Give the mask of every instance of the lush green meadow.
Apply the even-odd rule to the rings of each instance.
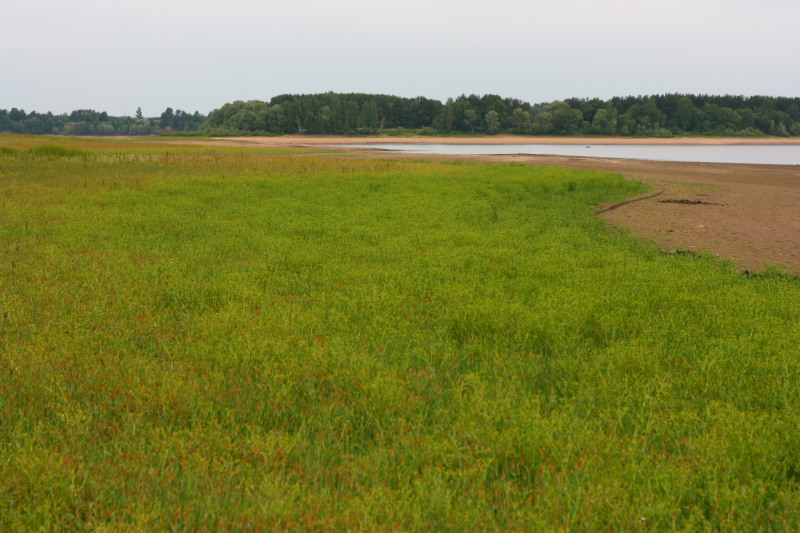
[[[665,254],[640,238],[609,229],[592,213],[599,205],[644,193],[647,187],[616,175],[549,168],[346,159],[297,152],[0,136],[0,530],[438,530],[798,530],[800,518],[800,282],[774,272],[752,279],[715,258]]]

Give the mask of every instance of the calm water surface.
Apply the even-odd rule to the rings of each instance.
[[[800,165],[800,145],[737,145],[717,146],[695,145],[587,145],[513,144],[502,145],[416,144],[386,143],[384,144],[358,144],[345,146],[415,153],[466,155],[523,154],[576,156],[644,160],[690,162],[792,165]]]

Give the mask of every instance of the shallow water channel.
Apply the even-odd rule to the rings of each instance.
[[[350,144],[342,146],[413,153],[463,155],[500,155],[517,154],[573,156],[662,161],[754,164],[791,165],[800,165],[800,145],[726,145],[722,146],[698,145],[565,145],[543,144],[510,144],[492,145],[470,144],[419,144],[384,143],[380,144]]]

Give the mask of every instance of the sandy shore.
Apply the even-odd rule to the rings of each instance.
[[[760,270],[769,265],[776,265],[791,272],[800,273],[800,166],[667,162],[542,155],[445,155],[381,152],[350,148],[342,149],[331,157],[363,157],[387,159],[456,160],[492,163],[514,162],[537,166],[549,166],[615,172],[653,185],[660,194],[642,201],[630,203],[601,215],[612,224],[629,230],[654,241],[666,250],[687,250],[710,253],[731,260],[742,269]],[[479,138],[383,137],[347,138],[341,137],[285,136],[262,138],[247,137],[222,140],[207,144],[291,148],[320,148],[324,145],[338,144],[409,143],[466,144],[595,144],[745,145],[800,144],[800,138],[789,139],[687,138],[653,139],[496,136]]]

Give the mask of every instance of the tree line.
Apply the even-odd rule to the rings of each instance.
[[[609,100],[572,98],[563,101],[535,104],[496,95],[464,95],[442,102],[421,97],[409,98],[385,95],[325,93],[321,94],[276,96],[268,102],[255,100],[229,103],[210,113],[204,129],[219,134],[238,132],[269,134],[365,134],[410,132],[420,134],[491,134],[506,133],[544,135],[604,135],[668,137],[678,135],[751,136],[800,136],[800,98],[757,96],[723,96],[676,94],[618,97]]]
[[[170,107],[158,118],[143,117],[141,108],[137,108],[135,116],[109,116],[107,112],[100,112],[90,109],[75,110],[68,114],[38,113],[34,111],[29,113],[13,107],[10,111],[0,108],[0,132],[31,134],[104,136],[119,135],[133,136],[175,132],[198,132],[203,126],[207,117],[196,111],[192,114],[179,109],[175,111]]]
[[[509,133],[531,135],[604,135],[658,137],[683,135],[742,136],[800,136],[800,98],[759,96],[669,94],[652,96],[615,97],[608,100],[571,98],[561,101],[533,104],[521,100],[493,95],[463,95],[443,102],[423,97],[411,98],[387,95],[330,92],[319,94],[274,96],[271,100],[234,101],[212,111],[208,116],[167,108],[159,117],[144,118],[139,108],[135,117],[111,117],[107,113],[90,110],[79,110],[60,115],[0,109],[0,131],[35,134],[80,135],[143,135],[182,132],[219,136],[230,135],[335,134],[414,134],[429,135]]]

